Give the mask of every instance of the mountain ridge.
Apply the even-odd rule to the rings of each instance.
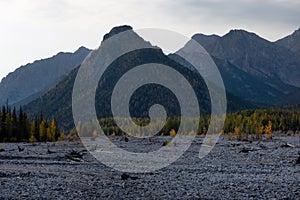
[[[298,76],[300,63],[295,53],[285,47],[279,45],[275,42],[271,42],[253,33],[243,30],[232,30],[223,36],[213,35],[195,34],[192,38],[201,44],[210,54],[220,71],[225,85],[230,107],[235,107],[234,110],[249,108],[276,106],[295,104],[300,101],[300,96],[292,94],[300,94],[300,87],[296,86],[299,80]],[[31,102],[25,106],[25,110],[32,115],[42,111],[45,116],[50,117],[55,116],[60,121],[61,119],[62,126],[70,128],[70,120],[72,120],[71,105],[72,90],[79,64],[62,80],[54,87],[39,98]],[[140,52],[133,52],[132,57],[125,58],[125,62],[118,61],[116,65],[123,66],[119,68],[125,70],[129,66],[144,61],[154,61],[150,59],[163,61],[167,64],[171,64],[181,70],[189,74],[182,66],[187,67],[187,63],[174,59],[171,54],[167,56],[162,54],[162,50],[155,52],[150,52],[146,53]],[[117,26],[103,36],[103,41],[120,32],[125,31],[132,30],[132,26]],[[117,74],[119,77],[120,69],[114,72],[108,71],[109,76],[107,84],[115,81]],[[109,91],[107,88],[103,93],[95,97],[99,100],[102,97],[107,97]],[[159,100],[165,99],[160,94],[156,94]],[[144,91],[153,91],[153,89],[146,89]],[[202,91],[198,91],[200,96]],[[201,83],[199,88],[202,88]],[[100,105],[107,105],[103,103]]]
[[[181,65],[168,57],[167,55],[163,54],[162,50],[155,47],[156,48],[143,49],[134,51],[122,56],[114,61],[105,72],[102,78],[99,82],[97,91],[95,97],[96,103],[95,105],[98,118],[111,117],[110,99],[113,88],[119,78],[133,67],[146,63],[160,63],[171,67],[177,70],[189,80],[197,95],[200,102],[199,105],[202,105],[201,112],[203,114],[210,112],[210,101],[208,97],[209,95],[205,84],[201,78],[194,72]],[[24,107],[24,110],[32,115],[42,112],[45,117],[50,117],[54,116],[64,129],[68,130],[74,127],[72,120],[72,91],[78,68],[76,68],[71,73],[71,74],[62,81],[54,88],[41,97],[30,103]],[[138,90],[137,94],[132,96],[130,107],[131,115],[135,117],[148,117],[149,106],[153,103],[163,104],[170,115],[174,116],[179,113],[175,97],[166,90],[154,85],[148,85]],[[227,92],[228,98],[229,110],[236,110],[242,107],[247,108],[253,108],[251,104]],[[136,42],[141,42],[142,38],[136,34],[132,34],[136,37]],[[149,43],[147,41],[143,41],[148,47]],[[117,45],[122,46],[121,42],[117,42]],[[151,94],[149,99],[147,98],[149,94]]]
[[[67,52],[60,52],[53,56],[48,58],[37,60],[31,63],[29,63],[20,67],[13,72],[9,73],[6,77],[4,77],[0,83],[0,105],[4,105],[8,100],[8,104],[16,106],[21,105],[20,102],[24,105],[34,99],[46,92],[55,85],[66,76],[67,76],[72,69],[81,64],[81,63],[90,51],[90,50],[84,47],[81,47],[73,53]]]
[[[205,48],[215,61],[221,72],[230,72],[231,76],[227,82],[233,81],[232,77],[239,75],[232,72],[233,66],[246,73],[252,79],[259,79],[264,85],[261,89],[265,89],[264,93],[266,93],[278,90],[282,94],[278,94],[277,97],[295,91],[299,88],[300,84],[300,61],[299,57],[291,51],[278,45],[274,42],[271,42],[253,33],[243,30],[232,30],[222,36],[214,35],[195,34],[192,38],[195,40]],[[245,85],[247,81],[236,83],[238,87]],[[236,91],[236,89],[230,87],[226,87],[232,92]],[[249,96],[248,100],[255,96],[255,92],[254,94]],[[246,94],[239,93],[239,95],[246,97]],[[268,103],[271,96],[264,103]],[[270,91],[270,87],[274,88]],[[257,87],[258,91],[261,88]]]

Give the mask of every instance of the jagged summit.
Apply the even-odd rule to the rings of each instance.
[[[257,35],[255,33],[247,31],[248,30],[240,29],[232,29],[226,34],[248,34]]]
[[[108,32],[110,33],[105,34],[103,38],[103,41],[117,34],[125,31],[132,30],[132,27],[128,25],[123,25],[121,26],[117,26],[113,28]]]
[[[83,46],[79,47],[74,53],[83,52],[90,52],[91,50]]]
[[[200,33],[197,33],[193,35],[192,38],[203,37],[209,37],[216,38],[220,38],[221,36],[214,34],[208,35]]]
[[[220,36],[215,34],[209,35],[202,34],[200,33],[196,33],[198,34],[194,34],[192,37],[192,39],[197,40],[195,41],[208,40],[206,39],[214,40],[218,40],[218,39],[222,37]]]
[[[267,40],[262,38],[256,34],[252,32],[247,31],[242,29],[233,29],[228,32],[228,33],[221,37],[224,38],[232,38],[236,40],[253,39],[258,39],[266,41]]]
[[[231,29],[230,31],[222,36],[221,36],[214,34],[208,35],[200,33],[197,33],[192,36],[192,38],[196,40],[199,39],[204,39],[202,38],[208,39],[206,38],[214,39],[218,39],[226,37],[250,37],[259,37],[258,35],[252,32],[247,31],[242,29]]]

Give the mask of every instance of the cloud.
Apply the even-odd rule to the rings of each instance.
[[[299,27],[300,25],[300,2],[295,0],[267,0],[263,1],[257,0],[196,0],[174,1],[164,1],[164,6],[165,12],[169,13],[169,15],[178,19],[178,21],[184,21],[191,26],[199,26],[203,26],[202,29],[208,28],[213,30],[213,31],[227,27],[235,28],[236,26],[253,29],[255,33],[258,29],[265,36],[273,40],[281,34],[283,30],[279,29],[285,29],[285,31],[290,31]],[[215,30],[212,26],[216,26]],[[272,33],[272,31],[277,33]]]
[[[299,22],[300,16],[300,2],[296,0],[267,0],[263,1],[255,0],[156,0],[149,1],[131,0],[118,1],[112,0],[108,1],[92,0],[44,0],[40,1],[32,0],[0,0],[0,21],[1,25],[0,38],[1,47],[0,52],[2,56],[0,63],[0,76],[3,76],[16,67],[38,59],[48,57],[60,51],[73,51],[80,46],[84,45],[90,48],[95,48],[99,45],[103,35],[114,26],[124,24],[132,25],[135,29],[152,27],[157,28],[163,28],[179,32],[190,37],[195,33],[216,34],[222,35],[234,28],[242,28],[256,33],[271,40],[275,40],[291,33],[300,26]]]
[[[207,17],[211,17],[211,19],[222,19],[225,21],[231,20],[235,20],[240,21],[244,19],[255,22],[260,21],[267,23],[271,22],[284,23],[293,23],[291,24],[299,23],[300,15],[300,9],[299,11],[300,2],[296,1],[288,0],[267,0],[263,1],[257,0],[187,0],[183,2],[170,3],[170,7],[169,11],[174,11],[178,14],[176,16],[180,15],[178,11],[189,13],[189,16],[194,17],[204,15]]]

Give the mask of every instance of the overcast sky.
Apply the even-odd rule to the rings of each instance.
[[[272,41],[276,40],[289,34],[300,27],[300,0],[181,0],[149,0],[145,1],[139,0],[122,0],[118,1],[86,0],[0,0],[0,53],[1,57],[0,64],[0,78],[19,67],[35,60],[49,57],[61,51],[72,52],[83,46],[94,49],[98,47],[104,34],[117,25],[128,24],[136,28],[163,28],[175,31],[190,37],[196,33],[225,35],[230,29],[246,29]]]

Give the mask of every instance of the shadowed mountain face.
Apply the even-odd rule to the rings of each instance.
[[[1,81],[0,86],[0,105],[5,105],[8,100],[9,105],[24,105],[29,102],[37,98],[46,92],[53,87],[70,73],[70,71],[81,64],[84,59],[88,54],[91,50],[81,47],[76,52],[72,53],[59,53],[53,57],[37,61],[34,62],[21,67],[9,74]]]
[[[193,38],[205,48],[212,57],[217,65],[221,73],[227,91],[231,92],[237,96],[252,102],[258,105],[266,105],[264,106],[286,103],[285,98],[299,91],[300,83],[300,59],[294,52],[257,36],[256,34],[247,32],[243,30],[233,30],[222,37],[215,35],[208,36],[201,34],[194,35]],[[300,102],[300,97],[296,100]]]
[[[178,71],[189,81],[195,92],[198,98],[201,114],[210,114],[210,101],[207,88],[201,76],[166,56],[160,49],[156,48],[154,49],[150,48],[146,49],[136,50],[128,53],[120,57],[113,62],[105,72],[99,82],[95,97],[96,101],[95,105],[98,118],[108,117],[112,117],[111,108],[111,97],[113,89],[117,82],[121,77],[125,73],[136,66],[148,63],[158,63],[169,66]],[[62,81],[54,88],[38,99],[30,103],[25,107],[25,111],[31,114],[36,114],[42,110],[44,117],[50,117],[54,116],[57,120],[60,126],[66,130],[68,130],[74,127],[72,112],[72,94],[74,82],[77,74],[77,68],[76,68]],[[149,113],[148,112],[150,107],[155,104],[160,104],[165,107],[168,116],[176,116],[180,115],[180,111],[177,99],[167,88],[154,84],[148,84],[136,90],[131,98],[129,107],[131,116],[134,117],[148,117]],[[254,108],[251,104],[227,92],[229,111],[247,108]],[[151,45],[136,34],[133,34],[135,38],[131,38],[134,46],[134,41]],[[118,27],[111,30],[114,32],[122,32],[125,27],[119,27],[122,30],[116,30]],[[114,47],[118,49],[118,45],[122,45],[122,41]],[[111,32],[106,35],[114,35]],[[131,30],[126,28],[125,28],[125,30]]]

